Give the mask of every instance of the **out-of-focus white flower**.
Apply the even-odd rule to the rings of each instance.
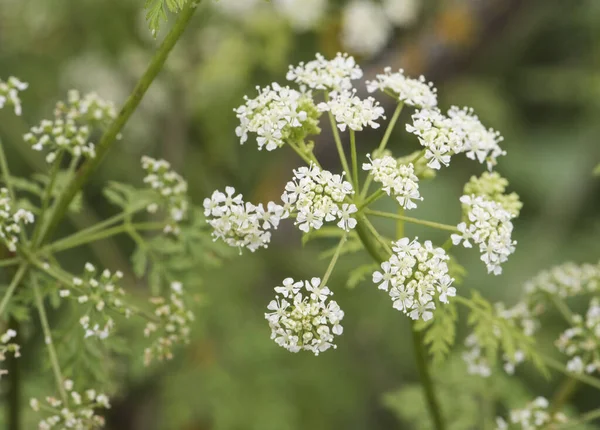
[[[305,85],[312,89],[334,91],[349,90],[353,87],[351,81],[359,79],[363,76],[362,70],[356,63],[355,59],[347,54],[338,53],[334,59],[330,60],[326,60],[324,56],[320,54],[316,54],[316,59],[306,63],[302,62],[297,66],[290,66],[286,78],[301,85]]]
[[[236,134],[240,139],[241,144],[245,143],[248,138],[248,133],[255,133],[259,149],[266,148],[268,152],[283,146],[289,139],[294,142],[303,140],[306,135],[318,133],[318,114],[310,92],[300,92],[288,87],[282,87],[276,82],[262,89],[257,88],[259,95],[252,99],[244,97],[246,103],[235,110],[237,117],[240,121],[240,125],[236,128]]]
[[[410,78],[404,75],[404,71],[401,69],[397,72],[392,73],[391,67],[386,67],[383,74],[377,74],[375,80],[366,82],[367,90],[371,93],[377,90],[390,93],[398,97],[398,100],[408,105],[420,108],[431,109],[437,107],[437,90],[431,82],[427,82],[424,76],[421,76],[417,79]]]
[[[212,236],[216,239],[220,239],[230,246],[240,248],[247,248],[253,252],[262,247],[267,247],[271,238],[271,229],[277,229],[281,220],[288,217],[289,213],[284,207],[269,201],[265,209],[264,204],[254,205],[248,202],[244,202],[241,194],[236,195],[234,187],[226,187],[225,193],[214,191],[211,197],[204,200],[204,212],[208,222],[213,228]]]
[[[282,200],[290,210],[297,213],[296,223],[301,231],[308,232],[312,229],[320,229],[324,223],[338,220],[343,221],[337,225],[342,225],[344,229],[348,231],[356,225],[355,220],[349,216],[358,210],[354,204],[344,207],[345,200],[354,193],[351,183],[343,180],[342,175],[334,174],[326,170],[322,170],[313,164],[308,167],[301,167],[294,170],[294,179],[286,184]]]
[[[342,16],[342,21],[341,42],[344,48],[356,54],[369,57],[374,55],[381,51],[388,41],[392,33],[393,29],[381,5],[369,0],[354,0],[345,6]]]
[[[6,360],[6,355],[10,353],[15,357],[20,357],[20,346],[13,342],[9,342],[17,336],[17,331],[10,329],[0,336],[0,363]],[[8,374],[7,370],[0,368],[0,380],[3,375]]]
[[[443,303],[449,303],[449,297],[456,296],[456,290],[452,285],[454,279],[449,276],[447,262],[449,258],[445,251],[441,248],[434,248],[430,241],[426,241],[422,244],[415,239],[404,238],[392,243],[394,253],[389,260],[381,264],[382,271],[374,271],[373,276],[373,281],[380,289],[388,292],[393,302],[393,307],[409,316],[413,320],[421,319],[427,321],[434,317],[433,313],[436,308],[434,298]]]
[[[375,129],[381,126],[376,121],[380,118],[385,119],[384,110],[374,98],[370,97],[361,100],[356,94],[356,90],[349,91],[333,92],[329,94],[329,99],[325,102],[320,103],[317,107],[320,112],[329,111],[334,115],[338,127],[341,131],[345,131],[347,127],[355,131],[361,131],[368,126]]]
[[[228,16],[236,18],[242,18],[246,17],[260,5],[264,1],[260,0],[220,0],[211,2],[216,8]]]
[[[303,32],[316,28],[320,23],[326,11],[328,4],[328,0],[275,0],[274,5],[279,11],[289,22],[293,29]]]
[[[418,16],[420,0],[383,0],[383,7],[386,13],[387,18],[395,25],[399,27],[404,27],[414,23]]]
[[[265,315],[271,329],[271,338],[279,345],[292,352],[298,352],[302,350],[311,351],[316,355],[332,347],[336,348],[334,342],[334,335],[342,335],[343,329],[340,323],[344,317],[344,313],[336,302],[330,299],[333,294],[327,286],[321,284],[321,278],[295,282],[292,278],[286,278],[281,286],[274,288],[277,295],[275,299],[271,301],[267,307],[269,311]]]
[[[0,79],[0,110],[6,105],[12,106],[14,110],[15,115],[20,116],[22,113],[21,101],[18,93],[28,89],[28,84],[19,80],[18,78],[12,76],[5,82]]]
[[[565,415],[561,413],[552,413],[548,411],[549,403],[547,399],[543,397],[538,397],[528,404],[522,409],[515,409],[510,411],[508,422],[499,416],[496,420],[496,430],[539,430],[553,427],[552,424],[560,424],[568,421]]]
[[[481,260],[487,265],[488,273],[502,274],[501,264],[507,261],[509,255],[514,254],[516,242],[512,240],[513,225],[511,221],[514,216],[499,203],[490,200],[482,196],[466,195],[459,198],[467,215],[467,222],[461,222],[457,227],[461,234],[452,234],[451,238],[454,245],[462,244],[466,247],[471,247],[471,240],[480,246]]]
[[[13,203],[10,197],[8,189],[4,188],[0,188],[0,239],[11,252],[15,252],[19,241],[19,236],[22,230],[21,225],[24,224],[29,224],[34,222],[34,215],[30,212],[23,209],[14,210]]]
[[[159,206],[164,208],[168,215],[167,224],[164,229],[165,233],[179,234],[180,229],[178,224],[185,219],[189,205],[187,194],[187,181],[180,175],[172,169],[170,164],[165,160],[157,160],[147,156],[143,156],[141,160],[142,167],[146,171],[146,175],[143,181],[151,187],[159,196],[159,202],[150,204],[147,209],[149,213],[155,213]]]
[[[380,182],[383,186],[382,189],[389,195],[394,196],[400,205],[405,209],[409,210],[417,207],[413,200],[423,200],[419,193],[418,182],[418,178],[414,173],[414,167],[412,163],[398,165],[397,161],[391,156],[385,156],[372,160],[369,155],[370,163],[363,163],[362,169],[370,172],[376,182]]]

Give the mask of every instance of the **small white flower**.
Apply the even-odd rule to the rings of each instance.
[[[404,75],[404,72],[401,68],[398,72],[392,73],[392,68],[388,67],[384,69],[384,73],[376,75],[376,80],[366,82],[367,90],[371,93],[377,91],[390,92],[398,97],[398,100],[408,105],[420,108],[432,109],[437,106],[437,91],[431,82],[427,83],[423,75],[416,79],[409,78]]]
[[[307,86],[312,89],[332,91],[350,90],[353,87],[351,81],[362,78],[363,72],[356,63],[353,57],[346,54],[338,53],[335,58],[331,60],[327,60],[321,54],[317,54],[315,60],[305,63],[301,63],[297,66],[290,66],[289,70],[286,76],[288,80]]]
[[[20,116],[22,113],[21,100],[18,93],[28,89],[28,84],[19,80],[18,78],[12,76],[5,82],[0,79],[0,110],[7,104],[13,107],[15,115]]]
[[[380,125],[376,121],[381,118],[385,119],[384,110],[374,98],[370,97],[361,100],[356,94],[356,89],[337,92],[330,92],[328,101],[320,103],[317,107],[319,111],[330,111],[333,115],[340,130],[345,131],[347,127],[355,131],[361,131],[368,126],[376,130]]]
[[[370,163],[364,163],[362,168],[370,173],[373,177],[375,181],[383,185],[382,189],[389,195],[395,197],[401,207],[408,210],[416,208],[417,206],[414,200],[423,200],[419,193],[418,184],[418,178],[414,173],[414,167],[412,163],[399,165],[393,157],[383,156],[374,160],[369,156]]]

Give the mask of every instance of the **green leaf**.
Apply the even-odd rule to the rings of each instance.
[[[179,12],[189,0],[146,0],[145,6],[146,16],[146,20],[151,31],[155,37],[160,28],[161,21],[167,21],[167,10],[174,13]]]
[[[377,263],[362,265],[352,270],[349,275],[347,282],[347,288],[353,289],[361,282],[365,280],[365,278],[373,273],[379,266]]]
[[[415,328],[419,330],[425,330],[424,342],[428,347],[429,352],[432,357],[434,364],[439,365],[444,362],[450,353],[456,338],[456,324],[458,317],[457,310],[455,304],[451,302],[447,304],[437,302],[434,314],[434,318],[427,322],[419,320]]]

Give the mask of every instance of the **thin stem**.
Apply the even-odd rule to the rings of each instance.
[[[365,180],[363,187],[360,193],[360,199],[362,200],[367,196],[369,189],[370,186],[373,180],[373,175],[369,174]]]
[[[398,212],[398,216],[396,223],[396,239],[400,239],[404,237],[404,209],[401,207],[399,207]]]
[[[18,264],[20,261],[21,263],[21,258],[17,257],[14,257],[12,258],[0,260],[0,267],[5,267]]]
[[[559,312],[563,317],[569,324],[573,324],[573,314],[566,304],[559,298],[552,294],[548,294],[548,296]]]
[[[10,178],[10,171],[8,167],[8,162],[4,150],[3,145],[0,139],[0,167],[2,170],[2,177],[6,187],[8,189],[9,195],[12,201],[15,201],[15,195]]]
[[[333,270],[336,264],[344,244],[346,241],[348,234],[346,233],[341,239],[339,243],[327,269],[325,274],[322,279],[321,286],[325,286],[326,285]]]
[[[427,150],[422,150],[417,154],[413,160],[411,160],[411,163],[414,164],[425,155],[426,151]]]
[[[44,340],[48,350],[51,365],[54,375],[59,393],[64,403],[67,404],[68,400],[67,394],[64,387],[64,378],[61,371],[55,348],[53,343],[50,329],[40,291],[37,283],[37,279],[34,274],[32,277],[35,300],[44,336]]]
[[[389,243],[382,237],[373,225],[368,219],[366,219],[365,224],[367,228],[368,228],[370,232],[384,249],[389,253],[391,254],[392,250]]]
[[[359,190],[358,173],[357,153],[356,150],[356,141],[354,129],[349,131],[350,137],[351,152],[352,172],[352,180],[354,188],[357,192]]]
[[[333,115],[329,110],[328,114],[336,146],[340,159],[344,171],[349,178],[351,177],[350,171],[344,150],[336,123]]]
[[[387,218],[406,221],[405,222],[422,225],[442,230],[454,232],[459,233],[457,227],[445,224],[429,221],[419,219],[398,214],[396,214],[380,211],[365,209],[364,213],[371,215]]]
[[[201,0],[194,0],[187,3],[179,14],[176,22],[156,52],[145,72],[128,98],[114,121],[107,129],[96,146],[96,157],[87,160],[80,169],[75,177],[62,192],[51,214],[49,224],[39,243],[43,243],[47,238],[51,236],[66,212],[71,202],[78,192],[87,182],[103,160],[116,141],[121,131],[137,108],[148,89],[162,68],[169,54],[183,33]]]
[[[582,415],[578,419],[555,427],[557,430],[561,430],[576,427],[587,422],[600,418],[600,408],[588,412]]]
[[[41,209],[40,213],[42,218],[36,225],[33,233],[31,241],[36,244],[38,237],[42,230],[43,223],[43,217],[47,214],[47,210],[50,202],[58,173],[60,170],[60,166],[64,153],[65,152],[61,151],[60,152],[52,167],[50,174],[49,182],[47,185],[42,198]]]
[[[297,146],[294,143],[290,142],[289,141],[289,146],[308,164],[310,165],[312,160]]]
[[[16,288],[19,284],[26,273],[28,268],[28,263],[23,263],[19,268],[13,278],[2,299],[0,303],[0,317],[4,313],[5,309],[11,298]]]
[[[547,366],[572,378],[580,381],[584,383],[600,390],[600,379],[598,379],[583,373],[579,373],[569,372],[561,362],[551,357],[540,354],[541,359]]]
[[[381,189],[379,189],[372,194],[361,202],[358,207],[359,210],[365,208],[377,200],[387,194]]]
[[[403,108],[404,104],[401,100],[397,106],[389,123],[388,124],[386,131],[382,140],[377,150],[377,156],[380,156],[382,152],[385,148],[388,142],[396,123]]]
[[[446,427],[441,415],[441,411],[430,376],[423,344],[420,333],[414,330],[414,321],[411,325],[411,329],[413,336],[414,349],[422,384],[430,415],[436,430],[444,430]],[[382,248],[377,245],[377,240],[370,232],[368,226],[368,220],[364,214],[358,214],[357,219],[357,225],[355,229],[365,248],[376,262],[382,263],[388,259],[391,253]]]
[[[574,394],[578,385],[579,381],[571,377],[565,377],[560,386],[553,397],[550,409],[550,414],[552,415],[560,411],[562,407]]]

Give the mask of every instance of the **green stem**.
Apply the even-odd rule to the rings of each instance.
[[[428,368],[426,355],[423,346],[423,341],[420,333],[414,329],[414,322],[411,321],[411,328],[415,355],[422,384],[430,415],[436,430],[444,430],[446,427],[441,415],[441,411],[438,400],[436,396],[432,380]],[[355,229],[365,248],[376,262],[381,263],[389,259],[391,253],[378,246],[376,238],[373,237],[367,226],[368,221],[363,213],[357,216],[357,225]]]
[[[367,214],[387,218],[406,221],[405,222],[422,225],[442,230],[458,233],[457,227],[440,223],[430,221],[422,220],[415,218],[402,215],[379,211],[367,209],[363,213]]]
[[[85,162],[75,177],[62,192],[51,214],[49,224],[39,243],[42,243],[51,236],[66,212],[71,202],[78,192],[87,182],[103,160],[131,116],[135,111],[150,86],[162,68],[169,54],[186,28],[195,11],[200,0],[188,1],[179,14],[176,22],[158,49],[145,72],[128,98],[116,118],[107,129],[96,146],[96,158],[89,159]]]
[[[566,321],[568,323],[572,325],[573,323],[573,315],[571,311],[565,303],[559,298],[552,294],[547,294],[547,295],[562,316]]]
[[[37,283],[37,279],[35,275],[32,276],[35,300],[44,336],[44,341],[47,346],[51,365],[54,375],[59,393],[64,403],[67,404],[68,400],[67,394],[64,387],[64,378],[61,371],[55,348],[53,343],[50,329],[40,291]]]
[[[377,156],[381,156],[382,151],[385,149],[399,116],[403,108],[404,104],[401,100],[397,106],[389,123],[388,124],[386,131],[380,144],[375,155]]]
[[[20,361],[13,353],[7,359],[7,367],[9,374],[9,380],[7,398],[7,419],[8,427],[12,430],[20,430],[22,427],[21,410],[22,388],[23,382]],[[14,343],[21,344],[21,334],[20,325],[16,319],[12,318],[10,320],[9,327],[17,333],[15,338],[13,340]]]
[[[576,427],[587,422],[600,418],[600,408],[588,412],[582,415],[579,419],[557,426],[555,430],[561,430]]]
[[[343,168],[348,178],[351,178],[351,174],[341,140],[339,133],[333,114],[329,110],[328,114],[336,146],[340,159]]]
[[[584,373],[577,373],[569,372],[561,362],[551,357],[540,354],[541,359],[547,366],[572,378],[580,381],[584,383],[600,390],[600,379],[595,378]]]
[[[347,238],[348,234],[346,233],[341,239],[332,258],[324,276],[323,277],[321,283],[321,287],[326,285],[333,270],[336,264],[344,244]]]
[[[350,137],[351,151],[352,173],[352,180],[354,188],[357,193],[359,189],[358,174],[358,164],[357,160],[356,141],[354,129],[349,131]]]
[[[17,257],[12,257],[14,258],[11,258],[0,260],[0,267],[4,267],[19,264],[17,263],[21,262],[21,258]]]
[[[28,263],[22,263],[13,278],[0,303],[0,317],[4,313],[5,309],[9,302],[16,288],[19,284],[26,273],[28,268]]]
[[[42,198],[40,217],[41,219],[37,222],[31,239],[32,243],[36,243],[40,233],[44,224],[44,217],[47,213],[47,210],[52,196],[52,192],[55,184],[57,175],[60,170],[60,165],[64,154],[61,150],[51,169],[49,182],[47,185]]]
[[[367,207],[369,205],[385,195],[387,194],[381,188],[373,193],[365,199],[358,205],[358,209],[360,210]]]
[[[570,399],[575,392],[578,384],[577,380],[571,377],[566,377],[562,382],[560,386],[556,392],[552,400],[550,410],[550,414],[553,415],[561,410],[563,405]]]
[[[420,159],[425,155],[426,151],[427,150],[423,150],[419,152],[411,162],[413,165]]]
[[[14,190],[11,183],[10,176],[10,171],[8,167],[8,162],[4,150],[3,145],[0,139],[0,167],[2,170],[2,177],[7,189],[8,189],[9,195],[12,201],[15,201],[15,195]]]
[[[290,142],[289,141],[289,146],[308,164],[310,165],[312,160],[297,146],[294,143]]]

